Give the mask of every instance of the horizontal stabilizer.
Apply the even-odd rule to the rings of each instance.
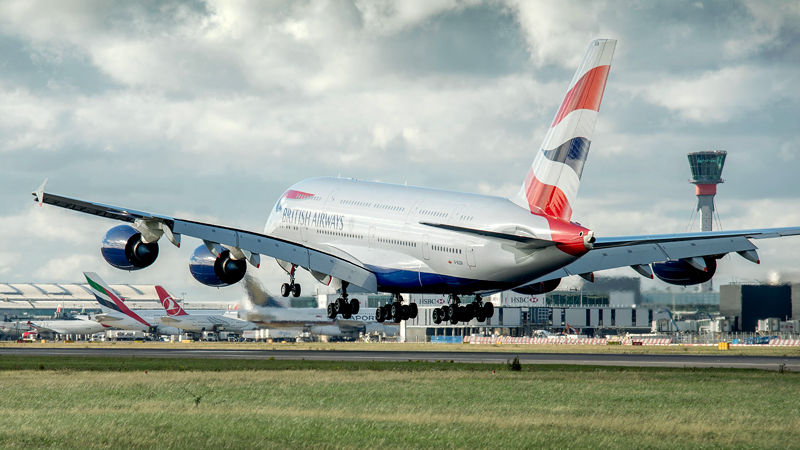
[[[437,228],[487,237],[512,241],[524,244],[530,248],[544,248],[557,245],[557,243],[553,241],[526,236],[506,233],[483,230],[444,224],[438,224],[426,222],[420,222],[420,224]]]

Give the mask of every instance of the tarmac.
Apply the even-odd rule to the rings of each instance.
[[[385,351],[289,350],[217,349],[93,348],[38,348],[10,347],[0,349],[0,355],[62,356],[124,357],[193,358],[240,359],[320,360],[331,361],[450,361],[468,363],[503,364],[518,355],[521,364],[577,365],[602,366],[682,368],[720,368],[800,371],[800,357],[723,355],[626,354],[542,353],[474,352],[436,350],[428,351]]]

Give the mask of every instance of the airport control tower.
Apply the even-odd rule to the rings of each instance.
[[[692,175],[689,183],[696,184],[696,194],[698,201],[697,206],[697,210],[701,212],[701,231],[712,231],[712,221],[714,209],[714,198],[716,194],[717,184],[723,183],[721,176],[727,153],[726,151],[703,151],[703,152],[688,153],[688,158]]]
[[[692,175],[689,183],[696,184],[697,210],[701,212],[701,231],[712,231],[713,215],[715,209],[714,200],[716,193],[717,184],[723,183],[721,176],[727,153],[726,151],[705,151],[687,154]],[[712,281],[710,280],[700,285],[700,292],[710,292],[713,290]]]

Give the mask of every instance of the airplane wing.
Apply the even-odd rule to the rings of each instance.
[[[686,259],[697,257],[723,255],[734,251],[753,262],[759,263],[755,252],[757,248],[750,239],[762,239],[796,235],[800,235],[800,227],[777,228],[657,235],[629,236],[597,238],[592,249],[576,261],[563,268],[541,277],[527,284],[537,283],[567,276],[584,274],[609,269],[628,266],[636,267],[662,261]]]
[[[300,244],[259,233],[222,226],[177,218],[66,197],[44,192],[43,187],[33,193],[36,201],[40,204],[44,203],[85,213],[131,223],[144,221],[161,226],[168,238],[179,246],[179,235],[191,236],[208,242],[231,246],[257,254],[276,258],[318,272],[330,275],[371,292],[377,291],[377,277],[357,261],[352,261],[307,247]]]
[[[44,324],[37,322],[29,321],[30,326],[41,332],[49,332],[59,334],[68,334],[65,330],[49,326],[45,326]]]

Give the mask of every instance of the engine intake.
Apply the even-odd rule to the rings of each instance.
[[[104,237],[101,249],[101,252],[105,260],[111,265],[119,269],[132,271],[141,269],[149,266],[154,263],[158,256],[159,252],[159,247],[157,242],[146,243],[142,241],[142,234],[129,225],[120,225],[110,229]]]
[[[716,258],[710,257],[703,257],[706,265],[706,271],[701,270],[693,266],[688,262],[683,260],[669,261],[652,264],[653,273],[661,280],[670,284],[683,286],[700,284],[709,281],[714,275],[717,267]]]
[[[557,279],[531,284],[519,287],[512,289],[514,292],[526,295],[537,295],[553,291],[559,286],[561,279],[557,277]]]
[[[246,259],[232,259],[229,250],[221,251],[218,256],[213,254],[205,245],[200,245],[195,249],[190,260],[189,268],[192,275],[196,280],[205,285],[215,287],[229,286],[238,282],[246,275]]]

